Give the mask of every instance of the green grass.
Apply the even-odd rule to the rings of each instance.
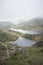
[[[17,39],[18,37],[16,35],[8,34],[10,33],[0,32],[0,42],[12,41]]]
[[[43,65],[43,52],[41,52],[39,51],[43,49],[43,47],[39,46],[40,47],[34,46],[30,47],[22,48],[21,52],[20,50],[15,51],[15,53],[11,53],[10,57],[9,58],[4,60],[5,61],[1,61],[1,64],[4,65],[4,64],[7,65]],[[40,43],[41,43],[41,42],[40,41]],[[19,47],[18,46],[18,48],[19,48]]]

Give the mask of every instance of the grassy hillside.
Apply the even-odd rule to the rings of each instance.
[[[23,37],[27,39],[33,40],[37,42],[42,40],[43,39],[41,35],[42,34],[33,34],[35,35],[30,34],[26,34],[21,37]]]
[[[16,28],[24,29],[29,30],[40,30],[38,31],[43,30],[43,18],[35,18],[31,19],[31,20],[20,23]]]
[[[43,65],[43,45],[41,46],[34,46],[25,48],[21,48],[21,49],[20,51],[19,47],[13,47],[17,49],[16,50],[14,53],[11,53],[9,58],[4,59],[0,59],[0,65]],[[43,44],[43,42],[40,42],[35,45],[40,44],[38,45]],[[2,48],[1,46],[2,50],[4,49]],[[10,48],[11,50],[11,47]],[[3,60],[4,60],[4,61],[3,62]]]
[[[37,42],[35,45],[34,43],[34,46],[39,47],[43,47],[43,41],[39,41],[41,42]]]
[[[0,30],[0,42],[4,42],[8,41],[15,40],[18,38],[16,35],[13,35],[9,33],[4,32]]]

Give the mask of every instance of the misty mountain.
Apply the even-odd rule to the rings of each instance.
[[[20,23],[18,27],[24,29],[34,29],[32,28],[37,29],[35,28],[39,29],[37,28],[42,29],[43,27],[43,18],[35,18],[31,19],[31,20]]]
[[[39,25],[37,26],[43,26],[43,18],[34,18],[30,20],[22,23],[20,24],[25,26],[29,25],[33,26],[31,25],[37,25],[35,26]]]
[[[7,21],[3,21],[1,22],[0,20],[0,27],[4,27],[2,26],[9,27],[13,27],[14,26],[11,22]]]

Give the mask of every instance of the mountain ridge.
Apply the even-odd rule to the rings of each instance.
[[[28,21],[26,21],[24,22],[19,24],[18,27],[18,28],[25,29],[31,29],[35,28],[36,30],[36,28],[41,29],[43,28],[43,18],[34,18]]]
[[[9,27],[13,27],[14,26],[13,23],[12,23],[9,21],[0,21],[0,27],[4,26]]]

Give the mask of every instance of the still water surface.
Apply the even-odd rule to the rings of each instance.
[[[20,37],[15,41],[11,41],[10,43],[12,44],[16,44],[21,47],[29,47],[36,43],[36,41],[30,40]]]

